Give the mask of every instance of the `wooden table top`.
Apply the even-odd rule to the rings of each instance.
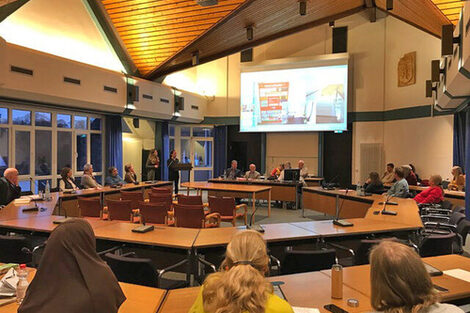
[[[255,193],[260,192],[267,191],[271,189],[269,186],[253,185],[222,183],[198,182],[188,182],[180,184],[182,185],[180,186],[195,189],[208,190],[229,191],[240,192]]]
[[[28,204],[20,205],[16,205],[13,201],[6,206],[0,210],[0,221],[13,219],[28,218],[34,216],[47,216],[52,214],[57,203],[59,198],[59,193],[51,193],[52,200],[48,201],[36,201],[38,208],[39,206],[39,211],[22,212],[22,209],[34,207],[35,203],[32,201]]]
[[[135,233],[131,230],[139,226],[139,224],[120,222],[101,227],[95,229],[95,235],[97,239],[101,239],[133,243],[139,244],[160,246],[176,248],[189,249],[191,248],[199,232],[199,229],[181,228],[162,226],[155,226],[155,230],[145,233]]]
[[[113,188],[109,186],[104,186],[101,188],[94,188],[82,189],[78,190],[74,193],[68,193],[60,192],[60,198],[66,200],[70,198],[75,198],[79,196],[86,196],[97,195],[103,193],[111,193],[129,190],[139,189],[143,187],[147,188],[154,187],[163,186],[172,184],[172,182],[166,181],[156,181],[158,182],[148,183],[141,182],[138,184],[132,184],[134,183],[125,184],[119,188]]]
[[[213,179],[209,179],[208,182],[211,183],[221,183],[234,184],[255,185],[259,185],[289,187],[296,187],[302,185],[302,182],[284,181],[273,180],[257,179],[247,179],[241,178],[243,179],[232,180],[220,178],[215,178]]]
[[[169,290],[158,312],[159,313],[184,313],[188,312],[195,301],[199,293],[200,287],[191,287],[189,288],[177,289],[173,290]]]
[[[463,191],[456,191],[452,190],[444,189],[444,195],[447,196],[456,198],[460,198],[464,199],[465,197],[465,192]],[[422,191],[430,187],[428,186],[423,186],[409,185],[409,190],[418,191]],[[394,184],[392,183],[388,183],[384,184],[384,187],[389,188]]]

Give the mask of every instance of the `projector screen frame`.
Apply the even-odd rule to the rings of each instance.
[[[287,130],[283,129],[279,130],[242,130],[241,123],[242,94],[243,90],[241,85],[240,92],[240,121],[240,132],[247,133],[263,133],[310,132],[337,131],[347,131],[349,122],[347,118],[347,112],[349,112],[351,97],[352,99],[352,56],[348,53],[337,53],[333,54],[329,54],[305,57],[285,58],[279,59],[267,60],[262,62],[246,64],[241,64],[240,75],[240,82],[242,85],[241,77],[243,73],[280,70],[297,69],[343,65],[347,66],[346,90],[347,96],[346,100],[345,125],[344,129],[340,130]]]

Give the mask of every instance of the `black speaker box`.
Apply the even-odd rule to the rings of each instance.
[[[135,128],[139,128],[140,124],[140,122],[139,118],[133,118],[133,125]]]
[[[432,86],[432,81],[430,80],[426,80],[426,97],[431,98],[432,96],[433,87]]]
[[[335,27],[333,28],[333,32],[332,39],[333,37],[332,44],[332,52],[335,53],[343,53],[347,52],[347,33],[348,29],[346,25],[345,27]]]
[[[431,81],[434,82],[439,82],[440,78],[440,60],[432,60],[431,65]]]
[[[443,25],[442,28],[441,49],[441,54],[442,56],[451,55],[453,54],[453,34],[454,28],[452,24],[448,24],[450,25]]]
[[[240,62],[244,63],[245,62],[252,62],[253,60],[253,50],[254,49],[251,48],[241,51],[240,58]]]
[[[133,102],[138,101],[139,101],[139,87],[128,83],[127,86],[127,103],[129,104],[133,104]]]

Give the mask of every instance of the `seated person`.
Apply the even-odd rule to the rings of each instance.
[[[232,166],[225,171],[225,175],[226,179],[234,180],[237,178],[242,176],[242,171],[237,168],[238,164],[239,163],[235,160],[232,160],[231,165]]]
[[[396,181],[388,191],[387,194],[390,195],[401,198],[406,198],[408,197],[409,189],[408,183],[404,177],[404,171],[402,167],[396,167],[394,170],[395,175],[395,179]]]
[[[249,180],[254,179],[259,179],[261,175],[260,174],[260,173],[256,171],[256,167],[255,164],[250,164],[249,168],[250,170],[245,173],[244,178]]]
[[[448,187],[449,190],[455,190],[460,191],[464,189],[465,183],[465,177],[461,168],[462,167],[456,166],[455,166],[452,168],[452,172],[453,178]]]
[[[402,167],[404,171],[404,177],[408,183],[408,185],[411,185],[416,186],[417,184],[417,180],[416,176],[412,170],[411,166],[409,165],[403,165]]]
[[[291,164],[290,162],[286,162],[284,165],[284,167],[280,174],[278,178],[279,181],[284,181],[284,175],[285,175],[284,173],[285,169],[292,169]]]
[[[83,170],[84,173],[81,179],[81,184],[85,189],[88,188],[100,188],[102,187],[96,180],[93,174],[93,166],[90,164],[85,164]]]
[[[386,170],[382,176],[381,180],[384,184],[388,183],[392,183],[395,181],[394,172],[394,164],[392,163],[388,163],[386,167]]]
[[[282,163],[280,163],[278,167],[275,168],[271,171],[270,176],[276,179],[278,179],[281,173],[284,169],[284,164]]]
[[[71,313],[98,312],[116,313],[121,305],[126,299],[115,276],[106,263],[102,261],[96,252],[96,241],[94,233],[89,223],[82,219],[74,219],[57,226],[48,238],[46,247],[41,259],[41,265],[28,288],[24,299],[18,310],[19,313],[40,313],[63,312]]]
[[[300,174],[301,180],[307,178],[308,176],[308,169],[303,165],[305,165],[303,160],[299,160],[298,163],[298,167],[300,170]]]
[[[422,191],[414,197],[414,200],[418,203],[423,203],[421,204],[427,203],[431,204],[435,203],[439,203],[443,201],[444,197],[444,193],[441,186],[442,180],[441,176],[439,175],[434,175],[430,177],[429,182],[429,187]]]
[[[62,191],[71,191],[79,189],[74,182],[74,180],[72,170],[70,167],[64,167],[61,172],[61,178],[59,182],[59,190]]]
[[[286,301],[273,294],[273,286],[265,279],[265,275],[268,271],[269,258],[267,254],[267,248],[262,235],[254,231],[244,231],[236,234],[227,247],[225,259],[221,266],[221,271],[208,276],[200,289],[199,294],[189,313],[241,312],[257,312],[272,313],[276,312],[289,313],[293,313],[293,310]]]
[[[4,172],[4,177],[0,178],[0,205],[6,205],[13,201],[21,196],[21,188],[18,181],[18,170],[14,168],[7,168]]]
[[[421,182],[421,180],[416,172],[416,169],[414,165],[410,163],[409,165],[411,169],[411,172],[415,175],[417,182]]]
[[[124,177],[125,182],[130,183],[134,183],[137,181],[137,177],[132,164],[130,163],[125,165],[125,179]]]
[[[382,194],[384,191],[384,187],[382,181],[381,181],[378,173],[376,172],[370,172],[369,177],[366,181],[364,185],[365,192],[367,193]]]
[[[375,312],[414,313],[463,313],[462,309],[450,304],[443,304],[438,302],[438,294],[434,287],[433,283],[419,255],[411,248],[401,243],[390,241],[383,241],[371,250],[370,259],[371,306]]]
[[[116,167],[111,167],[109,168],[108,169],[108,175],[105,180],[105,185],[109,186],[114,185],[121,185],[127,183],[119,176],[118,171]]]

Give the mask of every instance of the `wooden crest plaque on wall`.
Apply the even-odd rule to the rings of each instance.
[[[398,64],[398,87],[410,86],[416,83],[416,51],[405,54],[399,61]]]

